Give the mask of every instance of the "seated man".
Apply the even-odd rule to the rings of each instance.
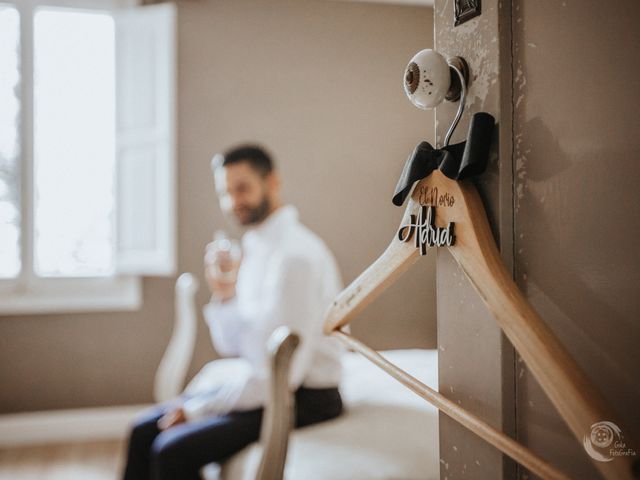
[[[212,462],[220,462],[259,438],[263,407],[266,401],[269,375],[266,348],[266,340],[278,326],[285,325],[301,336],[301,343],[292,360],[289,385],[295,390],[296,426],[303,426],[338,416],[343,408],[339,392],[341,347],[336,339],[324,336],[322,332],[323,314],[342,286],[334,257],[322,240],[299,222],[296,208],[281,203],[279,178],[268,155],[260,147],[244,146],[215,157],[212,164],[221,208],[248,229],[242,239],[242,257],[235,281],[221,280],[207,272],[207,278],[213,297],[203,311],[217,351],[224,356],[236,356],[247,360],[249,374],[241,378],[226,378],[191,397],[183,396],[171,405],[159,406],[136,423],[131,433],[124,479],[198,479],[200,467]]]

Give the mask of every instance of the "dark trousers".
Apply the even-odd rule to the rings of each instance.
[[[232,455],[259,438],[263,408],[241,412],[233,412],[191,423],[180,424],[164,431],[159,430],[156,423],[160,417],[174,405],[169,404],[156,407],[146,413],[134,424],[129,438],[128,455],[123,480],[192,480],[200,479],[199,470],[205,465],[212,462],[222,462]],[[295,393],[296,428],[334,418],[342,412],[342,401],[337,388],[313,389],[301,387]]]

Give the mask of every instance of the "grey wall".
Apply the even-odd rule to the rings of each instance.
[[[401,212],[391,205],[390,197],[405,159],[419,140],[433,138],[433,115],[416,110],[404,97],[401,84],[404,67],[415,51],[432,46],[432,9],[324,1],[180,1],[178,11],[179,58],[178,101],[179,270],[195,272],[202,280],[202,252],[215,227],[223,225],[217,208],[208,163],[213,153],[241,140],[258,140],[270,147],[281,164],[286,199],[299,206],[303,220],[326,239],[338,258],[346,282],[351,280],[382,252],[397,228]],[[169,338],[172,324],[174,279],[144,279],[144,307],[138,312],[0,317],[0,412],[127,404],[151,401],[153,375]],[[435,346],[435,295],[434,258],[422,262],[364,312],[352,331],[376,348]],[[191,374],[216,356],[201,322]],[[204,305],[208,295],[202,288],[196,300]]]
[[[447,397],[507,434],[514,435],[514,411],[513,350],[490,313],[460,267],[445,248],[437,250],[437,328],[439,355],[439,389]],[[510,266],[512,211],[511,205],[510,118],[510,63],[509,30],[503,27],[509,20],[509,3],[496,0],[482,1],[482,15],[458,27],[453,27],[453,2],[437,0],[434,8],[435,48],[446,56],[459,55],[466,59],[470,68],[470,82],[465,114],[453,137],[452,143],[466,139],[469,120],[472,114],[483,110],[495,116],[498,128],[487,172],[473,180],[482,198],[488,218],[506,264]],[[491,446],[443,414],[440,414],[440,478],[511,479],[515,474],[515,466]],[[436,109],[437,135],[441,140],[454,117],[458,104],[445,104]]]
[[[623,436],[640,435],[640,289],[640,256],[636,247],[640,229],[640,139],[637,107],[640,103],[640,69],[635,51],[640,43],[640,3],[632,0],[565,2],[531,2],[519,0],[513,6],[514,97],[515,249],[516,280],[547,324],[551,327],[620,417]],[[599,478],[580,444],[574,439],[524,365],[517,363],[517,435],[533,449],[578,479]]]
[[[450,1],[435,1],[435,47],[449,54],[462,54],[470,62],[473,80],[469,110],[486,109],[500,120],[491,168],[477,182],[504,260],[532,305],[564,344],[621,419],[620,424],[627,443],[640,432],[640,352],[640,298],[640,261],[635,240],[640,233],[640,142],[637,107],[640,102],[640,68],[635,61],[635,50],[640,41],[640,4],[634,0],[570,2],[482,1],[483,15],[454,29]],[[446,395],[530,447],[536,453],[569,474],[571,478],[590,479],[600,478],[580,442],[574,438],[522,361],[514,353],[448,253],[438,251],[438,340],[440,351],[440,389]],[[480,440],[443,416],[440,422],[441,478],[533,478],[524,468],[518,468]],[[441,136],[454,111],[450,105],[437,109],[437,132]]]

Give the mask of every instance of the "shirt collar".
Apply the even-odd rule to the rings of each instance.
[[[299,216],[298,211],[293,205],[285,205],[278,208],[268,216],[265,220],[255,227],[248,230],[243,237],[243,244],[248,245],[256,241],[265,242],[269,242],[274,241],[281,230],[296,222]]]

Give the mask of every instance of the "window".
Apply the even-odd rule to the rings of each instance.
[[[20,31],[18,9],[0,4],[0,66],[2,70],[0,74],[0,139],[0,278],[14,278],[19,274],[21,267],[19,237],[20,228],[19,193],[17,186],[19,179],[19,151],[18,147],[19,135],[17,122],[19,117],[20,105],[18,97],[19,65],[18,52]]]
[[[0,313],[20,313],[138,308],[141,303],[139,277],[143,275],[172,275],[175,270],[175,106],[175,7],[170,4],[121,9],[123,0],[34,0],[13,4],[0,2],[0,187]]]

